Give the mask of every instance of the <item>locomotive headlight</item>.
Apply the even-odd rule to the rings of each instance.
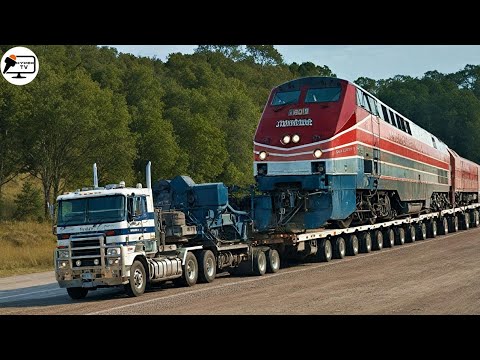
[[[266,159],[268,154],[264,151],[263,151],[259,153],[259,159],[262,160],[262,161]]]
[[[313,153],[314,157],[316,158],[320,158],[322,155],[322,151],[320,149],[316,149]]]
[[[296,134],[292,136],[292,142],[294,143],[298,143],[300,140],[300,136],[297,134]]]
[[[285,144],[286,144],[290,143],[291,139],[291,136],[289,135],[285,135],[282,139],[282,143]]]

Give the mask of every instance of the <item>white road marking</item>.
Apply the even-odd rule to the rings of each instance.
[[[283,271],[279,273],[271,274],[267,276],[257,277],[253,279],[243,280],[231,283],[208,287],[201,289],[197,289],[180,293],[133,303],[85,314],[88,315],[96,315],[131,307],[174,298],[190,294],[198,293],[227,287],[245,283],[250,283],[258,281],[267,280],[279,276],[296,273],[317,269],[323,267],[341,264],[358,259],[362,259],[366,257],[378,255],[409,248],[415,246],[431,243],[429,240],[435,240],[433,239],[429,239],[411,243],[406,246],[399,246],[392,248],[385,248],[386,251],[378,251],[347,258],[341,261],[337,261],[319,264],[319,265],[310,266],[300,269],[295,269],[288,271]],[[437,239],[445,239],[454,236],[463,234],[463,232],[459,232],[440,237]]]
[[[0,296],[0,300],[6,299],[9,298],[25,296],[33,294],[48,292],[61,290],[65,290],[61,288],[56,288],[54,289],[50,289],[42,290],[26,293],[12,295],[1,297]]]

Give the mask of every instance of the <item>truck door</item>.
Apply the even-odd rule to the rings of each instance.
[[[129,197],[129,240],[130,242],[143,240],[144,236],[144,223],[147,219],[146,197],[142,195],[136,196]]]

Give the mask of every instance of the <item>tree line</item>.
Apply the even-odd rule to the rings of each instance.
[[[150,159],[153,164],[153,179],[170,178],[179,174],[188,174],[197,182],[221,181],[242,186],[252,183],[252,141],[254,132],[270,90],[282,82],[305,76],[336,76],[328,66],[318,66],[311,62],[286,64],[280,53],[271,45],[199,45],[193,54],[171,53],[167,61],[119,53],[114,48],[76,45],[62,46],[27,46],[39,57],[40,70],[35,80],[24,86],[13,86],[0,78],[0,207],[3,186],[21,173],[27,173],[39,179],[42,185],[44,214],[48,214],[48,205],[63,191],[91,184],[91,165],[97,163],[101,184],[114,183],[124,179],[127,183],[144,182],[145,163]],[[420,78],[401,76],[379,81],[362,77],[355,81],[395,109],[439,137],[461,155],[480,163],[479,141],[480,131],[480,66],[469,65],[455,74],[442,74],[432,70]],[[0,45],[1,54],[14,46]]]

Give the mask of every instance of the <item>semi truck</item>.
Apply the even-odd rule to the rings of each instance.
[[[396,220],[345,228],[321,228],[298,232],[259,232],[254,219],[258,219],[258,196],[252,191],[243,211],[232,206],[228,189],[223,183],[196,184],[189,176],[178,176],[170,180],[157,181],[152,189],[150,161],[146,167],[146,188],[139,184],[128,188],[124,182],[99,187],[97,167],[93,166],[93,186],[62,194],[57,199],[58,206],[56,227],[57,245],[55,252],[55,275],[60,287],[65,288],[72,299],[82,299],[92,290],[107,287],[123,287],[128,296],[141,296],[151,284],[171,281],[180,286],[192,286],[199,282],[213,282],[218,271],[260,276],[268,272],[275,273],[280,269],[281,259],[296,258],[327,262],[334,258],[342,258],[394,246],[460,230],[479,226],[479,203],[435,212],[414,214]]]

